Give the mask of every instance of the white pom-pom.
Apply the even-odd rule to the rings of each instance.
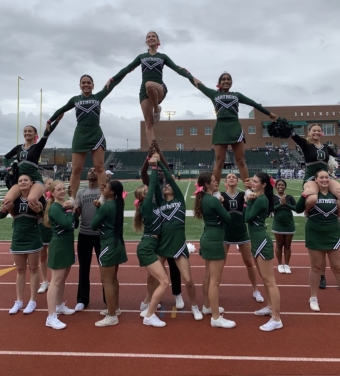
[[[245,198],[249,196],[249,194],[253,193],[252,192],[252,190],[250,189],[246,189],[245,194]]]
[[[189,253],[192,253],[196,251],[196,249],[195,245],[191,243],[187,243],[187,246]]]
[[[333,170],[336,170],[338,167],[338,163],[334,157],[333,156],[329,156],[328,167]]]

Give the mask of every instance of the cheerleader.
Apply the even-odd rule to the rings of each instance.
[[[340,288],[340,226],[338,221],[340,204],[336,196],[330,192],[330,182],[331,180],[327,171],[321,170],[314,175],[314,182],[318,187],[317,201],[313,208],[309,210],[309,214],[305,226],[305,240],[309,255],[310,261],[310,277],[309,279],[311,291],[311,296],[309,302],[311,311],[320,311],[317,294],[320,276],[326,262],[326,253],[328,256],[331,269]],[[300,198],[296,205],[296,213],[302,213],[306,208],[306,203],[308,196],[305,191]]]
[[[118,324],[117,311],[120,312],[118,304],[119,298],[119,283],[117,278],[119,265],[127,261],[127,257],[123,235],[124,211],[123,188],[122,184],[116,180],[112,180],[107,183],[103,193],[105,200],[104,204],[100,205],[99,200],[94,201],[95,206],[99,208],[92,222],[92,228],[94,231],[99,230],[100,236],[101,249],[98,260],[107,308],[107,312],[105,318],[95,323],[95,326],[100,327],[110,326]]]
[[[278,263],[278,272],[281,273],[291,274],[291,269],[289,265],[291,254],[291,245],[295,230],[295,226],[292,211],[295,211],[296,205],[295,199],[290,195],[285,195],[285,191],[287,187],[286,181],[282,179],[277,179],[275,185],[277,191],[277,195],[274,195],[274,218],[272,226],[272,231],[274,234],[276,242],[275,248],[275,252]],[[283,250],[285,263],[282,265],[282,252]]]
[[[12,315],[18,313],[23,307],[23,295],[26,282],[27,263],[30,271],[30,290],[31,294],[30,299],[26,307],[23,311],[24,314],[31,314],[36,308],[36,296],[39,284],[39,260],[40,252],[43,247],[40,235],[38,221],[43,209],[45,202],[44,198],[40,198],[37,205],[28,205],[28,200],[30,189],[32,190],[33,182],[29,175],[21,175],[18,180],[18,188],[20,191],[20,197],[15,200],[6,204],[3,204],[0,218],[5,218],[9,212],[13,218],[13,227],[12,240],[10,250],[14,257],[15,266],[17,271],[16,284],[16,291],[17,297],[15,303],[8,313]]]
[[[229,213],[231,217],[231,224],[225,228],[224,245],[225,252],[227,257],[230,246],[232,244],[238,245],[240,252],[242,256],[243,262],[247,269],[248,276],[253,288],[253,298],[258,302],[265,302],[257,286],[255,267],[250,248],[250,241],[246,225],[245,225],[242,213],[243,209],[245,192],[237,192],[238,179],[236,175],[230,172],[225,179],[226,192],[221,193],[223,197],[223,205]]]
[[[105,187],[107,179],[104,167],[104,158],[106,147],[106,141],[102,130],[100,126],[100,122],[101,102],[105,99],[115,86],[119,84],[120,80],[110,83],[108,90],[106,87],[97,93],[93,95],[94,82],[91,76],[87,75],[82,75],[79,86],[82,93],[71,98],[66,105],[57,110],[47,122],[46,129],[50,130],[50,124],[61,115],[70,110],[75,108],[77,123],[74,133],[72,143],[72,172],[70,180],[70,185],[72,189],[72,197],[71,201],[75,206],[75,198],[79,188],[80,180],[87,152],[91,152],[94,166],[98,176],[99,187]]]
[[[266,231],[265,220],[273,209],[273,188],[271,184],[269,175],[260,171],[253,177],[252,184],[252,189],[253,193],[249,193],[245,198],[244,211],[245,222],[248,223],[248,227],[251,243],[251,248],[252,254],[264,284],[265,294],[269,305],[255,312],[255,315],[262,316],[268,315],[272,318],[265,324],[259,327],[261,331],[272,331],[284,327],[280,318],[280,293],[275,280],[273,265],[274,252],[273,247],[273,243],[269,235]]]
[[[53,234],[49,249],[47,266],[51,269],[51,282],[47,294],[48,316],[46,320],[46,326],[58,330],[66,328],[66,324],[62,322],[58,319],[58,314],[72,315],[76,311],[67,307],[63,301],[65,285],[66,280],[72,266],[75,262],[74,241],[74,229],[78,227],[79,222],[78,218],[75,214],[75,208],[72,202],[65,201],[66,192],[64,184],[60,181],[56,180],[52,184],[50,189],[51,195],[44,214],[44,226],[52,228]]]
[[[153,125],[157,123],[160,120],[161,108],[160,104],[164,99],[168,91],[166,86],[163,81],[163,67],[166,65],[180,75],[191,80],[197,85],[200,81],[196,80],[187,70],[178,66],[166,55],[157,51],[160,44],[159,36],[154,31],[150,31],[146,36],[146,44],[148,48],[147,52],[137,56],[134,61],[120,71],[106,83],[108,88],[111,83],[122,79],[129,73],[134,70],[137,66],[141,65],[142,71],[142,81],[139,94],[139,100],[145,121],[146,131],[146,136],[149,146],[155,138],[153,129]]]
[[[213,174],[209,172],[201,172],[196,183],[194,214],[195,218],[204,220],[204,231],[200,240],[201,256],[205,261],[206,269],[209,269],[206,273],[209,277],[207,293],[211,309],[211,327],[232,328],[236,326],[235,321],[228,320],[221,316],[221,311],[219,305],[219,287],[225,262],[225,253],[223,245],[224,233],[224,224],[230,224],[231,220],[229,213],[224,208],[221,204],[222,197],[219,199],[213,196],[218,187],[217,182]]]
[[[38,288],[38,293],[45,293],[49,286],[47,275],[47,264],[48,248],[53,235],[52,229],[48,227],[45,227],[43,221],[39,225],[42,240],[43,244],[43,248],[40,253],[40,273],[42,281],[39,290]],[[46,191],[44,195],[47,204],[50,196],[50,187],[53,182],[53,178],[46,178],[44,186],[45,184]]]
[[[213,132],[212,141],[215,151],[215,164],[213,172],[217,182],[219,184],[229,144],[231,145],[236,163],[239,169],[242,181],[245,182],[249,175],[245,159],[244,143],[245,139],[241,125],[238,118],[239,103],[243,103],[253,107],[259,111],[270,117],[273,121],[278,117],[254,101],[237,92],[230,92],[233,81],[230,73],[224,73],[218,78],[217,90],[208,88],[197,80],[192,82],[205,95],[213,102],[217,118],[217,121]]]
[[[157,159],[153,157],[148,161],[152,168],[149,186],[143,185],[137,188],[134,193],[136,199],[134,202],[136,209],[134,220],[134,227],[135,231],[139,232],[143,231],[143,235],[141,240],[137,247],[137,255],[140,266],[145,267],[147,271],[158,283],[157,287],[149,285],[150,289],[151,300],[146,313],[142,311],[143,324],[148,326],[161,327],[166,326],[166,322],[159,319],[155,313],[158,306],[169,284],[169,280],[167,274],[163,265],[158,258],[156,253],[161,229],[161,216],[159,207],[162,201],[162,194],[157,179]]]

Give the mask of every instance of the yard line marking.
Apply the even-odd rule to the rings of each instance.
[[[265,361],[286,362],[309,362],[313,363],[317,362],[340,363],[340,358],[325,358],[303,357],[281,357],[247,356],[233,356],[211,355],[200,355],[178,354],[166,354],[120,353],[77,352],[36,351],[6,351],[0,351],[0,355],[42,356],[49,356],[82,357],[95,357],[118,358],[146,358],[169,359],[209,360],[240,361],[252,361],[261,362]]]
[[[184,200],[186,203],[189,188],[191,184],[191,181],[189,181],[187,187],[184,197]]]

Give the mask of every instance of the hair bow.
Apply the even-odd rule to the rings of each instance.
[[[125,199],[128,194],[128,192],[127,191],[123,191],[122,194],[123,201]]]
[[[38,139],[39,141],[39,136],[37,133],[34,137],[34,143],[37,143]]]
[[[136,208],[137,208],[140,202],[140,200],[139,199],[135,199],[133,203]]]
[[[275,187],[275,180],[271,177],[270,176],[270,180],[269,180],[272,187]]]
[[[44,194],[47,196],[45,197],[49,199],[51,197],[51,193],[52,192],[48,191]]]
[[[215,86],[219,89],[220,89],[220,85],[218,84]]]
[[[198,193],[203,191],[203,186],[200,186],[196,183],[198,182],[195,183],[196,191],[194,192],[194,196],[195,195]]]

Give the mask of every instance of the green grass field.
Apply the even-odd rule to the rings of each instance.
[[[128,195],[125,200],[125,210],[127,211],[124,222],[124,236],[125,240],[139,240],[142,235],[133,231],[133,215],[134,207],[133,205],[134,197],[133,193],[135,188],[141,184],[141,182],[136,180],[131,180],[129,181],[122,181],[124,188],[128,193]],[[191,216],[187,216],[186,221],[186,236],[188,240],[199,240],[200,237],[203,231],[203,221],[195,219]],[[182,180],[177,182],[177,183],[181,189],[186,200],[186,204],[187,210],[192,210],[194,206],[194,198],[193,196],[195,180]],[[287,186],[286,194],[291,194],[297,201],[302,191],[302,180],[287,180]],[[10,240],[12,233],[12,218],[5,218],[0,223],[0,240]],[[296,226],[296,233],[293,240],[303,240],[304,238],[305,217],[294,217]],[[269,233],[272,225],[272,218],[267,218],[267,227]],[[7,191],[7,188],[0,188],[0,198],[1,200]],[[224,182],[221,182],[220,187],[221,192],[225,190]],[[87,186],[87,182],[81,184],[81,188]],[[243,190],[243,186],[241,182],[238,189]]]

